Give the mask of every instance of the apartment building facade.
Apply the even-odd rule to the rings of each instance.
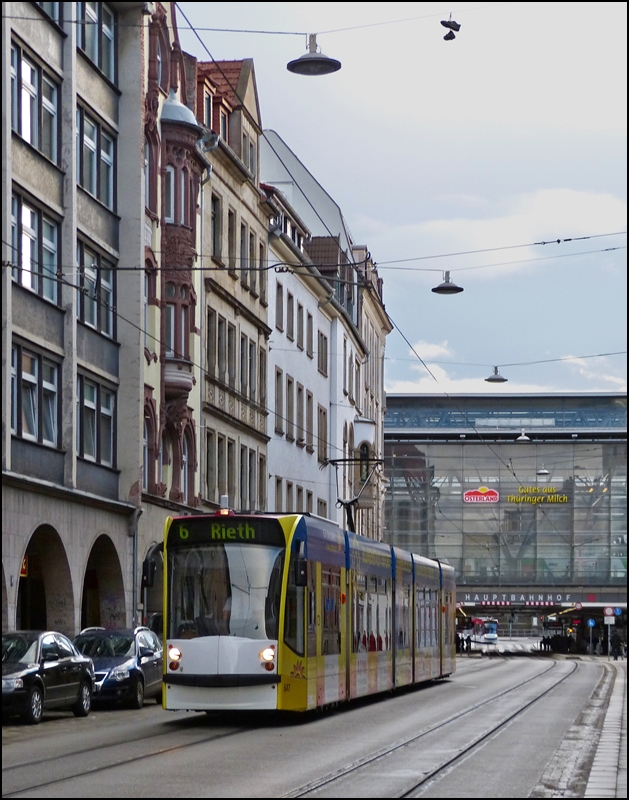
[[[128,625],[141,617],[143,596],[139,569],[146,550],[161,540],[166,514],[199,507],[197,435],[199,332],[195,299],[200,296],[196,264],[198,199],[207,161],[196,144],[203,131],[188,108],[184,60],[177,40],[171,3],[8,3],[3,18],[4,99],[3,162],[3,486],[3,628],[50,627],[73,634],[85,625]]]

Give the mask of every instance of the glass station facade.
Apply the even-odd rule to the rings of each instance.
[[[618,588],[618,596],[626,598],[627,554],[627,410],[625,394],[553,395],[438,395],[388,395],[385,422],[385,472],[387,479],[385,540],[419,554],[439,559],[456,567],[458,587],[504,587],[552,588],[565,592],[580,588],[585,597],[590,590],[609,597],[605,589]]]

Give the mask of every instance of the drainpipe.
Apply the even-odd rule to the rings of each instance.
[[[138,521],[143,512],[142,508],[138,506],[134,510],[128,520],[128,534],[132,539],[132,568],[133,572],[132,579],[132,627],[135,628],[137,624],[138,600],[139,595],[138,592]]]

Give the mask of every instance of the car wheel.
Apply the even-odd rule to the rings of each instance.
[[[137,709],[142,709],[144,702],[144,685],[141,679],[138,678],[135,685],[133,695],[131,702],[131,707]]]
[[[37,724],[41,722],[43,709],[43,697],[42,688],[35,686],[30,690],[28,705],[25,716],[26,720],[29,724]]]
[[[92,693],[91,686],[86,682],[82,682],[80,689],[79,698],[76,704],[72,708],[73,714],[77,717],[84,717],[88,716],[91,710],[91,699]]]

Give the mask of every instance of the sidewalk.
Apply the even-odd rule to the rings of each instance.
[[[627,660],[607,662],[615,669],[614,683],[600,738],[584,795],[587,798],[627,798],[627,698],[626,694],[627,672]]]

